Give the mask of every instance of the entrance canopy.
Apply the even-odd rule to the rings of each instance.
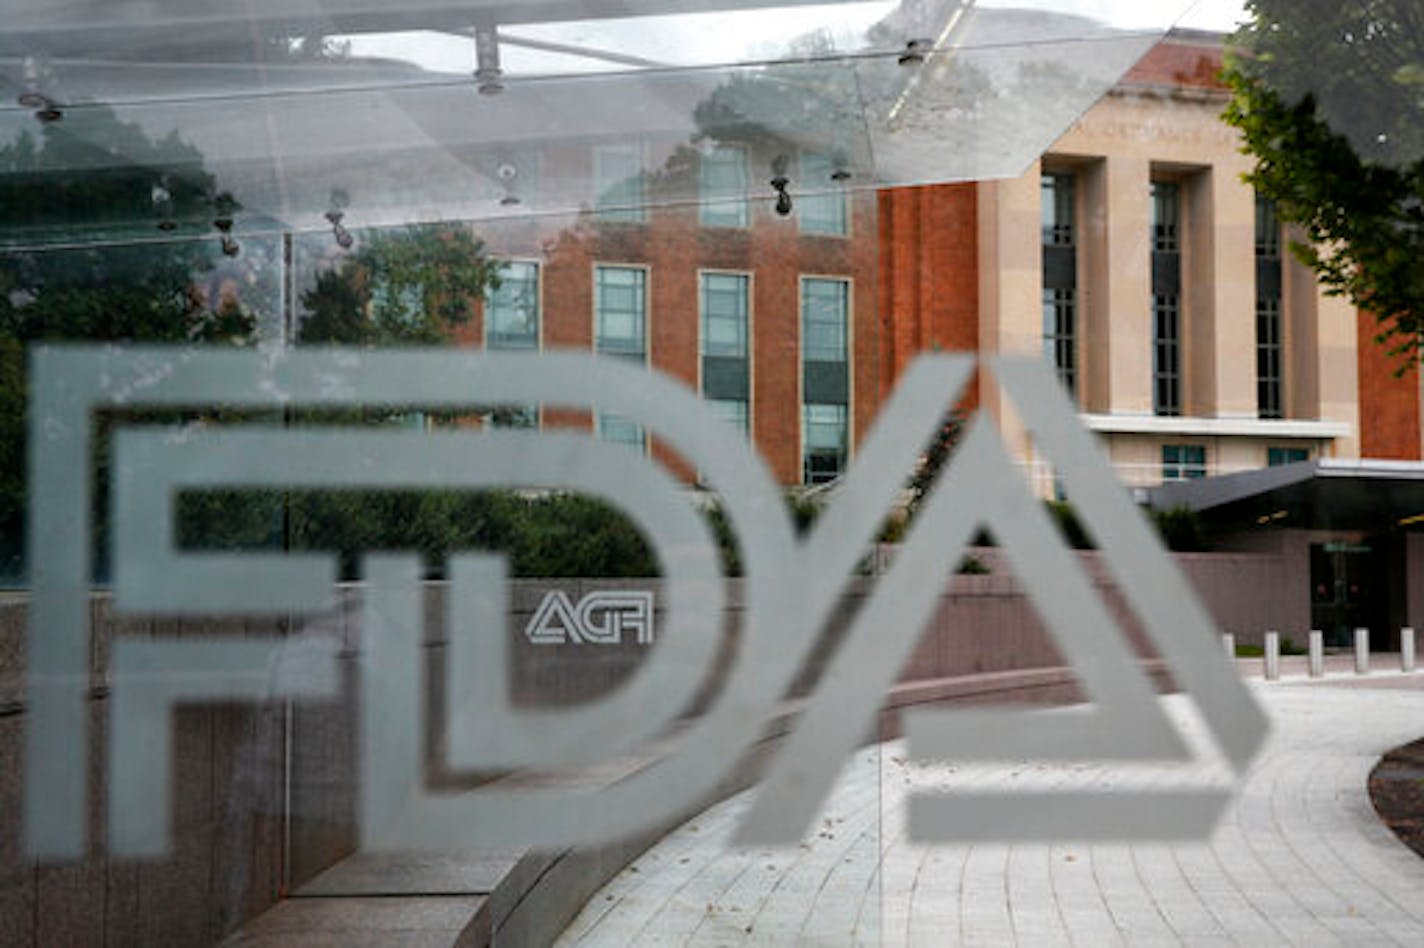
[[[1321,459],[1203,479],[1168,483],[1149,491],[1149,504],[1160,510],[1186,506],[1213,522],[1224,524],[1259,524],[1301,529],[1382,531],[1403,527],[1424,528],[1424,463],[1376,460],[1337,460]]]
[[[1089,107],[1192,5],[1186,0],[1131,4],[1086,0],[925,0],[811,3],[806,0],[419,0],[0,0],[0,189],[64,175],[98,191],[135,168],[162,174],[148,200],[96,200],[93,213],[0,212],[0,249],[151,238],[211,234],[213,217],[232,220],[232,234],[327,228],[327,214],[340,210],[350,226],[566,212],[609,201],[644,204],[775,197],[769,180],[786,177],[790,193],[1016,176]],[[699,159],[721,147],[747,155],[743,173],[699,174]]]

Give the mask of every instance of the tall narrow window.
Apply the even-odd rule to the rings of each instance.
[[[1267,419],[1283,418],[1283,359],[1281,302],[1282,294],[1282,261],[1280,253],[1280,226],[1273,203],[1258,195],[1255,208],[1256,312],[1256,351],[1258,416]]]
[[[833,178],[836,166],[830,156],[823,153],[803,153],[800,160],[800,183],[806,189],[817,193],[804,194],[796,199],[795,205],[797,209],[801,231],[805,233],[840,236],[848,234],[848,213],[846,195],[841,190],[829,190],[837,187]]]
[[[701,200],[700,221],[703,226],[741,228],[748,226],[748,205],[746,199],[748,181],[746,149],[736,146],[718,146],[701,156],[700,162],[699,187]]]
[[[703,395],[724,418],[736,424],[744,433],[748,431],[749,406],[749,278],[746,274],[704,272],[700,275],[701,313],[700,356]]]
[[[848,368],[849,282],[841,279],[802,278],[801,324],[803,397],[802,414],[802,447],[803,479],[808,485],[836,479],[843,472],[848,452],[849,373]]]
[[[597,352],[642,360],[646,352],[646,270],[633,267],[598,266],[595,271],[595,348]],[[644,448],[647,442],[642,426],[620,416],[600,412],[597,419],[597,434],[604,440]]]
[[[1204,478],[1206,474],[1206,458],[1204,445],[1163,445],[1162,450],[1162,480],[1167,481]]]
[[[1042,307],[1043,318],[1042,333],[1045,356],[1054,367],[1060,381],[1071,394],[1076,391],[1077,372],[1076,345],[1076,272],[1077,268],[1074,211],[1074,177],[1066,174],[1047,174],[1042,177],[1042,264],[1043,274]]]
[[[595,198],[598,218],[607,221],[636,223],[646,221],[642,152],[637,144],[596,145],[594,152]]]
[[[1173,182],[1152,182],[1152,232],[1153,244],[1152,267],[1153,350],[1153,405],[1155,415],[1178,416],[1182,410],[1181,344],[1182,334],[1180,303],[1181,275],[1180,212],[1180,187]]]
[[[538,347],[539,335],[539,268],[537,263],[516,261],[502,264],[499,270],[500,286],[490,293],[485,308],[486,347],[490,349],[533,349]]]
[[[540,327],[539,288],[539,265],[531,262],[516,261],[503,264],[500,269],[500,286],[491,292],[485,304],[485,347],[490,350],[530,350],[538,348]],[[527,404],[497,406],[490,415],[490,423],[497,427],[538,428],[539,408],[536,403]]]
[[[595,348],[598,353],[644,358],[646,350],[646,273],[642,268],[628,267],[598,266],[595,275]]]

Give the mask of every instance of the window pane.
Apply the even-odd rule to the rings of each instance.
[[[539,329],[538,264],[526,262],[511,262],[503,265],[500,270],[501,286],[491,293],[486,305],[486,344],[488,348],[537,348]]]
[[[821,361],[844,362],[847,356],[848,281],[831,279],[804,279],[802,286],[802,344],[804,361]]]
[[[848,234],[848,218],[846,197],[844,193],[837,191],[826,193],[807,194],[797,197],[796,206],[802,232],[842,236]],[[829,155],[818,153],[806,153],[801,156],[800,165],[801,185],[807,189],[822,191],[833,186],[834,163]]]
[[[803,473],[804,482],[809,484],[822,483],[837,478],[844,469],[847,440],[847,410],[845,405],[823,404],[805,404],[802,413]]]
[[[707,355],[729,357],[743,357],[747,356],[748,302],[749,279],[744,274],[702,274],[702,305],[703,315],[702,354]]]
[[[599,352],[642,356],[645,351],[646,272],[638,268],[616,267],[598,267],[596,271],[596,346]]]
[[[1151,183],[1152,195],[1152,223],[1155,251],[1173,253],[1180,251],[1180,188],[1176,183],[1155,181]]]
[[[645,433],[640,425],[614,413],[598,413],[598,435],[601,440],[611,443],[628,445],[642,450],[645,446]]]
[[[636,145],[606,145],[596,147],[594,153],[594,168],[597,206],[599,219],[607,221],[641,222],[646,219],[644,185],[640,147]]]
[[[748,175],[746,149],[735,146],[718,146],[701,157],[699,187],[701,199],[700,219],[702,224],[709,227],[746,227],[748,223],[748,205],[746,201]]]
[[[707,403],[723,420],[732,425],[745,434],[749,432],[749,421],[748,404],[745,400],[723,399],[708,399]]]
[[[1074,176],[1065,174],[1049,174],[1042,177],[1041,207],[1043,243],[1050,246],[1072,246],[1074,242]]]

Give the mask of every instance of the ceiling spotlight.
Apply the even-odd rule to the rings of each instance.
[[[484,95],[496,95],[503,91],[504,87],[500,80],[502,73],[500,62],[499,39],[495,29],[488,27],[477,27],[475,31],[475,40],[477,68],[474,73],[477,91]]]
[[[36,119],[43,123],[48,124],[59,121],[63,116],[63,111],[54,101],[47,96],[33,89],[29,89],[17,96],[17,103],[23,107],[33,109]]]
[[[344,189],[336,188],[331,191],[329,209],[324,215],[325,219],[331,224],[334,238],[338,246],[343,249],[349,249],[354,243],[354,237],[343,224],[344,210],[349,204],[349,195]]]
[[[772,168],[773,176],[769,182],[776,195],[775,210],[778,215],[785,217],[792,213],[793,205],[791,197],[787,191],[789,180],[786,174],[787,159],[785,155],[777,155],[772,161]]]
[[[918,65],[924,62],[926,52],[932,48],[933,42],[926,38],[910,39],[906,44],[905,51],[901,54],[897,61],[900,66]]]
[[[325,213],[325,218],[332,226],[333,236],[338,246],[343,249],[349,249],[354,243],[354,237],[342,223],[344,216],[343,212],[339,210],[330,210]]]
[[[153,184],[151,191],[151,202],[159,217],[157,228],[165,232],[170,232],[176,229],[176,223],[173,217],[173,211],[174,207],[172,195],[168,187],[166,177]]]
[[[213,221],[214,228],[219,231],[221,249],[223,254],[230,257],[236,257],[240,252],[240,246],[231,234],[234,223],[233,215],[238,205],[230,192],[225,191],[218,194],[214,200],[214,206],[218,216]]]

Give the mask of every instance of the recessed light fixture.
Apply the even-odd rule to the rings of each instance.
[[[932,40],[925,38],[910,39],[906,44],[905,50],[896,61],[902,66],[918,65],[924,62],[926,52],[933,46]]]
[[[504,91],[504,85],[500,80],[502,75],[498,35],[495,29],[488,27],[475,27],[476,68],[474,72],[478,93],[485,95],[496,95]]]
[[[792,212],[793,202],[787,190],[789,180],[786,174],[786,169],[788,161],[785,155],[777,155],[772,161],[772,168],[773,176],[769,182],[776,195],[775,212],[782,217],[787,216]]]
[[[44,94],[32,89],[19,93],[16,100],[18,104],[25,108],[33,109],[35,118],[43,123],[48,124],[59,121],[64,115],[63,111],[56,102]]]

